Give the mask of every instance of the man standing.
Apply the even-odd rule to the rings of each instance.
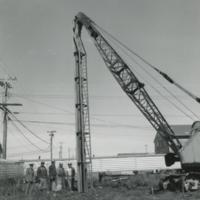
[[[63,169],[63,164],[61,163],[59,163],[59,166],[57,172],[57,190],[60,190],[65,189],[65,181],[64,183],[65,179],[65,175],[66,176],[64,168]]]
[[[57,174],[56,170],[55,161],[52,161],[51,165],[49,167],[49,177],[50,183],[49,187],[50,191],[55,191],[56,189],[56,178]]]
[[[75,170],[73,166],[72,167],[72,163],[68,163],[68,174],[69,186],[72,191],[76,190],[75,189]]]
[[[38,167],[37,172],[37,178],[39,179],[40,183],[40,190],[46,190],[47,188],[47,179],[48,175],[47,174],[47,170],[45,166],[43,165],[46,163],[42,162],[41,161],[41,165],[42,166]]]
[[[32,192],[34,181],[34,177],[35,179],[34,175],[33,164],[31,164],[33,163],[29,164],[29,166],[26,170],[26,176],[25,174],[26,184],[27,184],[26,187],[26,192],[25,190],[26,195],[31,194]]]

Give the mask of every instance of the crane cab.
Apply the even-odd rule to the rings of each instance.
[[[181,149],[180,152],[180,157],[182,168],[186,170],[187,171],[200,171],[200,121],[197,121],[192,124],[190,132],[190,137]]]

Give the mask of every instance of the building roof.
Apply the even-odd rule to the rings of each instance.
[[[2,158],[0,158],[0,164],[7,163],[14,163],[12,164],[17,163],[23,163],[23,161],[11,160],[6,160]]]
[[[180,135],[186,135],[190,134],[191,126],[192,125],[171,125],[172,130],[174,131],[175,135],[179,136]]]
[[[179,125],[170,125],[176,136],[187,135],[191,134],[190,133],[191,127],[191,125],[183,125],[177,124]],[[154,139],[154,142],[158,139],[160,135],[157,133]],[[187,141],[185,140],[180,140],[181,144],[184,145],[184,143]]]
[[[188,135],[189,134],[191,129],[191,125],[171,125],[172,130],[174,131],[175,135]]]

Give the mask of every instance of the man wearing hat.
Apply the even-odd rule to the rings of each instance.
[[[56,181],[57,173],[55,163],[55,161],[52,161],[50,166],[49,167],[49,177],[50,183],[49,187],[50,191],[55,191],[56,185]]]
[[[68,184],[70,188],[70,190],[74,191],[75,189],[75,170],[73,166],[72,167],[72,163],[68,163],[68,169],[67,174],[68,180]]]
[[[57,170],[57,190],[60,190],[65,189],[65,180],[66,174],[62,163],[59,163],[59,166]]]
[[[26,182],[27,186],[26,184],[26,189],[25,193],[27,194],[31,194],[32,192],[34,181],[35,177],[34,174],[33,163],[30,163],[28,168],[26,169],[26,173],[25,178]]]
[[[37,172],[37,178],[39,179],[40,183],[40,190],[44,190],[47,189],[47,180],[48,176],[47,174],[47,170],[44,164],[45,164],[42,160],[40,167],[38,167]]]

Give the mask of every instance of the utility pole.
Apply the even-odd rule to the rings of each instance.
[[[71,156],[70,153],[71,153],[70,150],[72,149],[68,148],[68,158],[70,162],[71,158]]]
[[[50,130],[52,131],[46,131],[49,133],[50,139],[50,159],[52,163],[53,157],[53,141],[54,133],[57,131],[54,130]]]
[[[11,85],[8,81],[1,81],[0,79],[0,86],[4,88],[4,92],[3,101],[0,105],[0,106],[3,111],[3,159],[6,159],[7,157],[7,135],[8,119],[8,111],[7,106],[22,106],[22,104],[14,103],[7,103],[8,97],[8,90],[13,87]],[[14,78],[13,80],[15,80]]]
[[[7,128],[8,114],[6,109],[4,109],[3,120],[3,158],[6,159],[7,157]],[[8,88],[11,88],[11,85],[6,82],[5,81],[4,88],[5,90],[4,95],[3,104],[6,104],[7,103],[8,95]]]
[[[59,159],[62,159],[63,146],[61,145],[64,143],[60,142],[59,155]]]

